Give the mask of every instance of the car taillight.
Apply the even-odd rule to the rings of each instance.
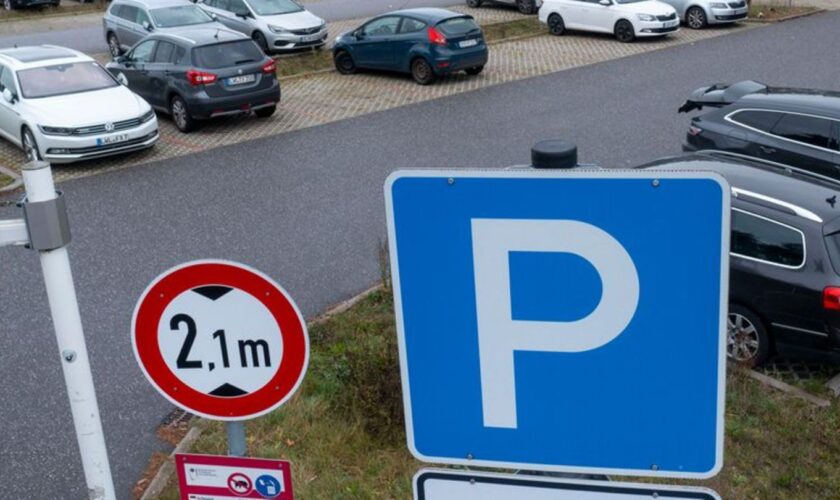
[[[688,130],[688,134],[692,136],[697,136],[701,134],[703,130],[697,126],[691,125]]]
[[[207,84],[211,84],[217,80],[217,76],[214,74],[200,71],[196,70],[188,70],[186,74],[187,78],[191,85],[195,86],[200,85]]]
[[[271,74],[276,72],[277,64],[276,66],[276,62],[274,59],[270,59],[269,61],[265,63],[262,67],[262,72],[266,74]]]
[[[439,31],[434,27],[428,27],[428,36],[430,44],[445,46],[447,42],[446,37]]]
[[[823,292],[823,305],[824,309],[829,310],[840,310],[840,287],[826,287]]]

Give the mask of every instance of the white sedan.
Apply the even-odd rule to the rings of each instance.
[[[157,119],[149,104],[120,83],[90,57],[76,51],[56,46],[33,46],[0,50],[0,135],[25,151],[28,160],[42,159],[51,163],[66,163],[112,155],[151,147],[159,138]]]
[[[621,42],[631,42],[637,37],[645,37],[662,36],[679,30],[679,20],[676,11],[672,6],[656,0],[545,0],[538,13],[540,21],[547,24],[551,34],[559,36],[567,30],[578,30],[611,33]]]

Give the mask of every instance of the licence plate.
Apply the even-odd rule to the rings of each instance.
[[[225,80],[226,85],[237,85],[254,82],[255,80],[255,74],[250,74],[248,75],[244,75],[240,76],[230,77]]]
[[[322,35],[317,34],[316,35],[312,35],[306,36],[301,37],[301,41],[304,42],[310,42],[318,40],[321,36]]]
[[[119,134],[117,135],[109,136],[98,138],[97,137],[96,142],[97,146],[109,145],[121,142],[127,141],[129,137],[128,134]]]
[[[674,20],[676,21],[671,21],[665,22],[663,23],[665,28],[668,28],[673,27],[678,25],[678,21]]]
[[[471,40],[466,40],[459,42],[459,47],[464,48],[476,46],[478,44],[478,40],[476,39],[469,39]]]

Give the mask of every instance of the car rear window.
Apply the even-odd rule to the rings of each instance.
[[[445,20],[436,26],[447,36],[457,36],[466,34],[476,30],[480,30],[479,27],[471,17],[458,17]]]
[[[23,70],[18,72],[18,78],[23,97],[32,99],[99,90],[120,85],[100,66],[94,62],[77,62],[79,63],[62,64]]]
[[[240,40],[233,42],[229,42],[199,47],[193,49],[193,60],[196,66],[208,69],[217,69],[262,61],[263,54],[256,44],[250,40]]]
[[[202,24],[213,22],[213,20],[204,10],[193,4],[187,5],[162,8],[151,10],[151,15],[157,27],[164,28]]]
[[[731,220],[731,254],[738,256],[783,266],[796,268],[804,264],[805,254],[805,246],[803,233],[792,227],[770,219],[739,210],[733,208]]]

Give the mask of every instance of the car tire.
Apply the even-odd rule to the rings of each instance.
[[[267,118],[273,115],[276,111],[276,104],[275,106],[267,107],[259,109],[254,111],[255,115],[259,118]]]
[[[119,41],[115,33],[110,32],[107,37],[107,42],[111,56],[114,58],[118,57],[123,54]]]
[[[252,34],[252,39],[265,54],[269,54],[270,52],[267,40],[261,32],[257,31]]]
[[[21,138],[22,146],[27,162],[38,161],[42,159],[37,143],[34,135],[28,127],[24,126],[21,131]]]
[[[614,29],[614,33],[617,40],[623,43],[629,43],[635,40],[635,33],[634,28],[631,22],[624,19],[617,21]]]
[[[518,10],[521,14],[529,15],[534,14],[536,10],[535,8],[535,4],[534,0],[516,0],[516,6]]]
[[[482,4],[482,0],[466,0],[466,4],[470,7],[473,8],[479,8]]]
[[[8,11],[14,10],[15,6],[13,4],[12,0],[3,0],[4,9]]]
[[[548,17],[547,22],[548,28],[550,34],[556,36],[560,36],[564,34],[565,30],[565,25],[563,20],[561,16],[557,13],[553,13]]]
[[[730,304],[727,319],[727,339],[726,346],[728,359],[752,367],[758,366],[767,361],[771,351],[771,342],[764,325],[759,316],[748,308],[735,304]]]
[[[350,53],[344,50],[342,50],[335,54],[334,58],[334,62],[336,69],[339,73],[347,75],[355,73],[357,70],[355,63]]]
[[[484,67],[484,65],[480,65],[482,66],[471,67],[473,68],[468,68],[464,71],[469,75],[474,76],[478,75],[483,71]]]
[[[169,109],[174,125],[183,133],[188,133],[196,129],[197,123],[195,119],[191,115],[188,107],[186,101],[178,95],[171,97]]]
[[[693,29],[701,29],[707,26],[707,19],[705,11],[700,7],[690,7],[686,13],[686,22],[687,26]]]
[[[411,61],[410,70],[411,68],[411,75],[415,82],[421,85],[429,85],[435,81],[436,77],[431,65],[422,57],[418,57]]]

